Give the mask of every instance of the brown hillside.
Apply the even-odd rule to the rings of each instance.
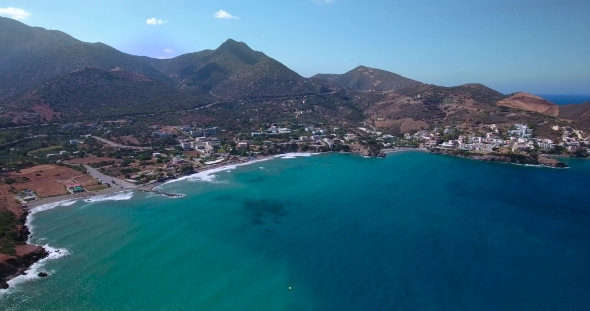
[[[559,115],[559,106],[542,98],[538,96],[523,92],[519,92],[505,99],[498,101],[497,104],[499,106],[503,106],[527,111],[531,111],[540,113],[556,117]]]
[[[578,125],[585,129],[590,129],[590,101],[582,104],[573,104],[567,105],[560,107],[560,111],[559,118],[578,122]]]

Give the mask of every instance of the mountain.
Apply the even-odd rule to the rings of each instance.
[[[126,54],[102,43],[85,43],[62,32],[36,27],[31,27],[12,19],[0,17],[0,86],[0,100],[5,99],[35,88],[46,82],[81,68],[92,67],[107,70],[118,68],[155,79],[194,94],[211,94],[223,100],[234,99],[264,98],[281,96],[315,94],[323,90],[321,85],[313,83],[261,52],[254,51],[247,44],[229,39],[215,50],[207,50],[183,55],[170,59],[156,59]]]
[[[519,92],[497,102],[497,106],[504,106],[517,109],[536,112],[548,115],[555,117],[559,115],[559,106],[538,96],[523,92]]]
[[[159,70],[177,83],[181,89],[190,90],[199,93],[206,93],[210,92],[215,96],[232,99],[259,98],[305,94],[314,94],[320,92],[321,86],[315,85],[277,61],[260,52],[254,51],[247,44],[229,39],[215,50],[208,50],[182,55],[172,59],[157,60],[153,59],[143,59],[147,63]]]
[[[107,70],[89,67],[76,70],[46,83],[39,87],[20,96],[9,104],[9,108],[18,108],[39,113],[46,117],[55,115],[59,115],[74,119],[81,117],[88,119],[106,117],[115,117],[151,113],[157,113],[192,108],[196,105],[195,97],[168,84],[150,77],[118,69]]]
[[[38,86],[45,82],[74,70],[86,67],[94,67],[106,69],[112,69],[117,67],[167,82],[168,77],[144,62],[141,58],[123,53],[107,45],[100,43],[86,43],[78,40],[60,31],[48,30],[38,27],[31,27],[12,19],[0,17],[0,70],[0,99],[9,97]]]
[[[378,69],[360,66],[343,74],[318,74],[310,78],[313,80],[324,81],[342,87],[346,87],[361,91],[394,91],[405,88],[422,85],[422,83],[402,76],[394,73]]]
[[[578,122],[582,126],[587,130],[590,130],[590,102],[579,104],[571,104],[565,105],[560,107],[559,112],[559,118]]]

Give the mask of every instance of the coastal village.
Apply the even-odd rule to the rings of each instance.
[[[344,129],[323,124],[276,124],[247,133],[236,133],[233,137],[220,127],[200,128],[193,125],[163,126],[151,132],[150,139],[152,146],[164,141],[156,147],[125,145],[120,139],[116,141],[90,134],[86,134],[70,139],[63,146],[55,146],[31,153],[44,164],[10,172],[4,173],[4,183],[11,198],[3,198],[24,205],[45,198],[67,195],[79,197],[101,193],[110,188],[114,190],[140,188],[149,191],[167,180],[188,174],[230,164],[240,163],[280,154],[296,152],[316,153],[325,152],[352,152],[368,157],[384,157],[386,153],[402,150],[419,150],[457,155],[525,154],[585,156],[590,145],[590,135],[569,126],[552,125],[552,130],[560,136],[560,141],[537,137],[533,125],[521,124],[501,128],[495,124],[485,126],[477,133],[466,133],[453,126],[438,127],[431,130],[421,130],[396,136],[373,130],[368,126]],[[99,124],[67,124],[60,127],[65,131],[75,128],[91,129],[95,133],[110,134],[113,122]],[[536,164],[554,166],[557,161],[550,161]],[[50,175],[49,180],[42,177]]]
[[[29,233],[24,221],[31,210],[43,204],[102,196],[122,191],[141,191],[175,198],[182,195],[159,191],[157,187],[168,181],[199,172],[252,162],[294,153],[314,154],[327,152],[356,154],[368,158],[386,157],[388,153],[412,150],[479,160],[561,168],[567,167],[558,157],[588,157],[590,135],[567,121],[545,122],[532,124],[515,123],[483,124],[473,127],[450,123],[432,128],[413,129],[403,133],[389,131],[378,127],[369,120],[352,125],[341,123],[337,124],[281,121],[258,124],[250,121],[251,125],[229,128],[221,124],[205,126],[197,122],[180,125],[138,123],[133,117],[87,123],[81,122],[52,125],[36,129],[37,133],[20,139],[5,146],[7,151],[1,163],[0,204],[5,212],[4,218],[13,220],[12,230],[3,241],[2,261],[6,263],[17,258],[27,259],[11,265],[9,275],[18,275],[34,262],[49,255],[44,248],[25,244]],[[7,287],[7,283],[0,283],[0,287]]]

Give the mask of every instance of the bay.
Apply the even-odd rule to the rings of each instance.
[[[44,262],[39,271],[49,271],[50,277],[18,281],[0,296],[2,310],[536,310],[587,310],[590,305],[590,199],[590,160],[565,159],[572,168],[563,170],[482,162],[416,152],[391,153],[387,159],[367,159],[354,155],[328,154],[290,159],[281,158],[194,176],[162,186],[162,190],[186,195],[176,199],[141,193],[122,193],[91,202],[80,201],[37,213],[32,218],[33,236],[31,242],[67,250],[68,255]]]

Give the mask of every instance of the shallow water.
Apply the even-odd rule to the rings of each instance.
[[[590,161],[568,159],[571,169],[561,170],[481,162],[415,152],[393,153],[386,159],[365,159],[357,156],[334,154],[292,159],[277,159],[195,176],[162,186],[162,190],[187,195],[176,199],[141,193],[124,193],[91,202],[79,201],[37,213],[32,218],[33,233],[32,242],[66,250],[68,254],[58,259],[45,261],[37,270],[51,273],[47,278],[21,278],[0,296],[0,308],[10,310],[527,310],[587,310],[590,305],[590,200],[588,193],[590,182]]]

